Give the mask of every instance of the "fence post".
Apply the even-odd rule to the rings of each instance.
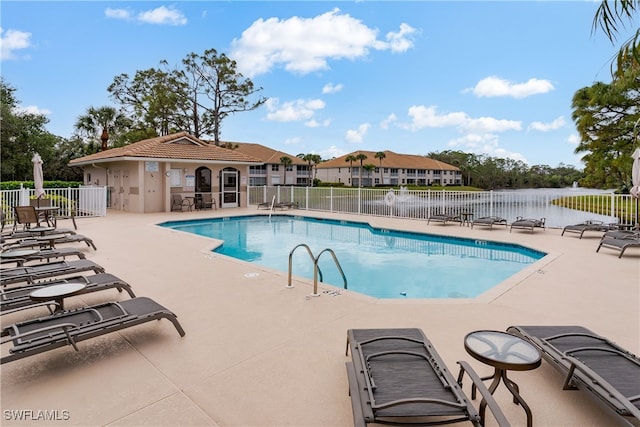
[[[330,187],[330,212],[334,213],[333,212],[333,187]]]

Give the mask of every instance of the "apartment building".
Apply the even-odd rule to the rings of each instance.
[[[359,186],[368,187],[380,185],[388,185],[392,186],[411,185],[423,186],[434,185],[462,185],[462,174],[458,167],[420,155],[400,154],[387,150],[383,151],[384,155],[382,159],[376,157],[377,152],[360,150],[321,163],[316,166],[316,177],[324,182],[344,183],[345,186]],[[363,160],[347,161],[350,155],[355,158],[361,154],[367,157]]]
[[[249,166],[249,186],[297,185],[309,185],[311,177],[309,165],[303,160],[293,155],[270,148],[259,144],[251,143],[233,143],[233,150],[238,152],[260,160],[265,163]],[[284,156],[291,159],[291,164],[285,166],[281,160]]]

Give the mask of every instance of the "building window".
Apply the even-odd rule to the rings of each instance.
[[[271,170],[276,172],[279,171],[279,164],[272,164],[271,166]]]
[[[169,179],[170,187],[182,187],[182,169],[170,169],[169,172]]]

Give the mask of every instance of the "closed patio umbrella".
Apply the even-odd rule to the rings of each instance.
[[[37,198],[40,199],[45,193],[43,186],[43,181],[42,160],[39,154],[35,153],[32,159],[33,165],[34,183],[35,193]]]

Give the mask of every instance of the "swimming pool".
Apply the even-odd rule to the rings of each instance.
[[[474,298],[547,255],[541,252],[518,245],[479,240],[379,229],[362,223],[280,215],[267,216],[259,215],[196,220],[163,222],[160,226],[223,240],[223,244],[215,252],[287,273],[289,266],[289,254],[293,248],[302,243],[307,244],[315,257],[326,248],[333,250],[347,278],[348,290],[380,298]],[[343,288],[343,279],[330,253],[323,253],[318,263],[324,282]],[[313,279],[313,262],[304,248],[298,248],[292,255],[292,270],[294,275]]]

